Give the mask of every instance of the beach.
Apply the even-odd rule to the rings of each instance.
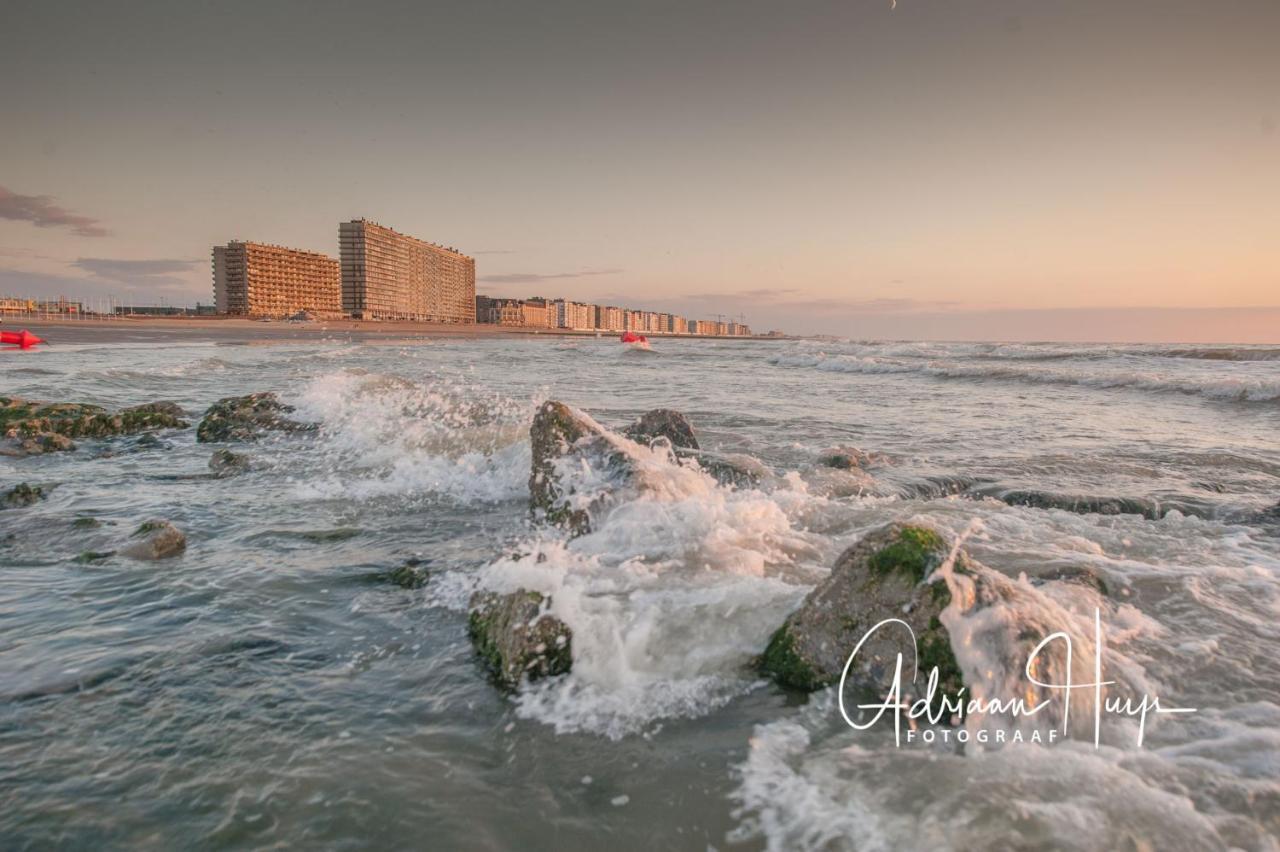
[[[1017,841],[1022,848],[1269,848],[1280,816],[1273,773],[1280,756],[1280,674],[1275,659],[1280,543],[1273,509],[1280,498],[1280,353],[1273,347],[660,340],[646,353],[604,339],[436,336],[395,339],[272,324],[202,323],[142,321],[39,326],[56,344],[3,357],[0,395],[124,408],[167,399],[191,425],[132,436],[76,439],[76,450],[0,459],[5,487],[24,481],[44,496],[0,512],[4,579],[0,601],[0,785],[23,793],[0,818],[0,832],[16,847],[54,845],[396,845],[426,825],[441,848],[589,848],[606,834],[615,848],[979,848]],[[997,696],[1021,677],[1018,637],[1066,629],[1090,667],[1095,609],[1106,637],[1105,672],[1125,695],[1152,694],[1195,715],[1151,717],[1138,747],[1134,720],[1117,716],[1052,747],[896,744],[889,722],[858,732],[842,721],[832,688],[797,692],[758,668],[765,645],[850,546],[891,522],[918,524],[964,546],[974,574],[1005,589],[986,609],[944,611],[967,686]],[[590,529],[582,535],[542,523],[530,511],[531,426],[548,398],[581,412],[640,469],[633,481],[588,478]],[[468,633],[473,595],[534,589],[572,634],[571,669],[509,690],[497,685]],[[195,423],[221,397],[271,391],[307,429],[197,442]],[[655,408],[679,409],[716,465],[704,468],[626,441],[628,424]],[[152,560],[130,556],[135,528],[164,519],[185,535],[184,550]],[[221,450],[243,459],[243,468],[210,467]]]

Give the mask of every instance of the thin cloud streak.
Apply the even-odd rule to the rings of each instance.
[[[196,264],[204,261],[175,259],[145,259],[141,260],[98,258],[79,258],[72,265],[95,276],[112,280],[125,282],[170,277],[177,273],[189,272]]]
[[[18,221],[25,221],[42,228],[68,227],[76,235],[88,237],[107,237],[110,233],[98,220],[73,213],[55,204],[52,197],[43,195],[24,195],[13,192],[0,185],[0,218]]]
[[[567,272],[546,274],[525,272],[486,275],[477,277],[478,282],[501,284],[535,283],[544,281],[619,274],[624,270],[618,269],[602,269],[600,270],[587,270],[576,272]]]

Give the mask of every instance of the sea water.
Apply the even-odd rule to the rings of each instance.
[[[272,390],[320,429],[235,446],[253,460],[246,474],[214,479],[192,430],[161,433],[161,442],[83,441],[75,452],[0,461],[1,480],[54,486],[42,503],[0,512],[0,834],[5,848],[80,846],[563,848],[1276,848],[1280,811],[1280,501],[1280,350],[1275,347],[662,340],[643,353],[600,339],[337,341],[256,345],[146,341],[68,344],[0,360],[0,395],[123,406],[167,398],[197,415],[221,396]],[[898,745],[889,725],[857,732],[844,723],[831,690],[804,697],[761,680],[750,662],[848,544],[889,520],[923,521],[964,539],[967,552],[1015,590],[983,623],[955,621],[958,659],[995,690],[1006,676],[1000,636],[1102,616],[1109,675],[1195,714],[1149,720],[1141,748],[1120,721],[1091,738],[981,750]],[[658,451],[641,448],[643,494],[611,504],[588,535],[572,540],[531,523],[528,510],[529,425],[540,401],[561,399],[616,431],[655,406],[684,411],[706,449],[758,458],[770,473],[758,486],[727,487]],[[466,637],[466,602],[476,589],[544,591],[573,631],[573,672],[505,695],[489,682]],[[168,518],[189,536],[184,556],[159,562],[77,556],[108,549],[148,518]],[[824,450],[855,446],[874,455],[868,476],[819,465]],[[421,560],[426,586],[404,589],[385,576],[409,559]],[[1082,570],[1103,581],[1109,593],[1039,578]]]

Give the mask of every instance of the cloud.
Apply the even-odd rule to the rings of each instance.
[[[97,258],[79,258],[71,265],[99,278],[121,283],[146,285],[185,284],[185,279],[178,277],[177,273],[186,273],[195,265],[204,261],[175,259],[148,259],[140,260]]]
[[[624,270],[618,269],[602,269],[598,270],[585,270],[577,272],[567,272],[546,274],[525,272],[498,274],[479,276],[477,280],[482,282],[499,284],[532,283],[543,281],[618,274]]]
[[[66,227],[79,236],[94,237],[107,236],[109,232],[95,219],[75,214],[55,204],[50,196],[33,196],[14,193],[0,185],[0,218],[28,222],[41,228]]]

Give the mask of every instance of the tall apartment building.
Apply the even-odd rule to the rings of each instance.
[[[459,252],[400,233],[392,229],[364,219],[359,219],[339,224],[342,307],[356,318],[463,323],[475,323],[476,316],[474,259]]]
[[[274,317],[288,316],[303,311],[326,316],[342,315],[343,309],[339,261],[323,254],[255,242],[233,241],[226,245],[212,247],[215,306],[217,313]]]

